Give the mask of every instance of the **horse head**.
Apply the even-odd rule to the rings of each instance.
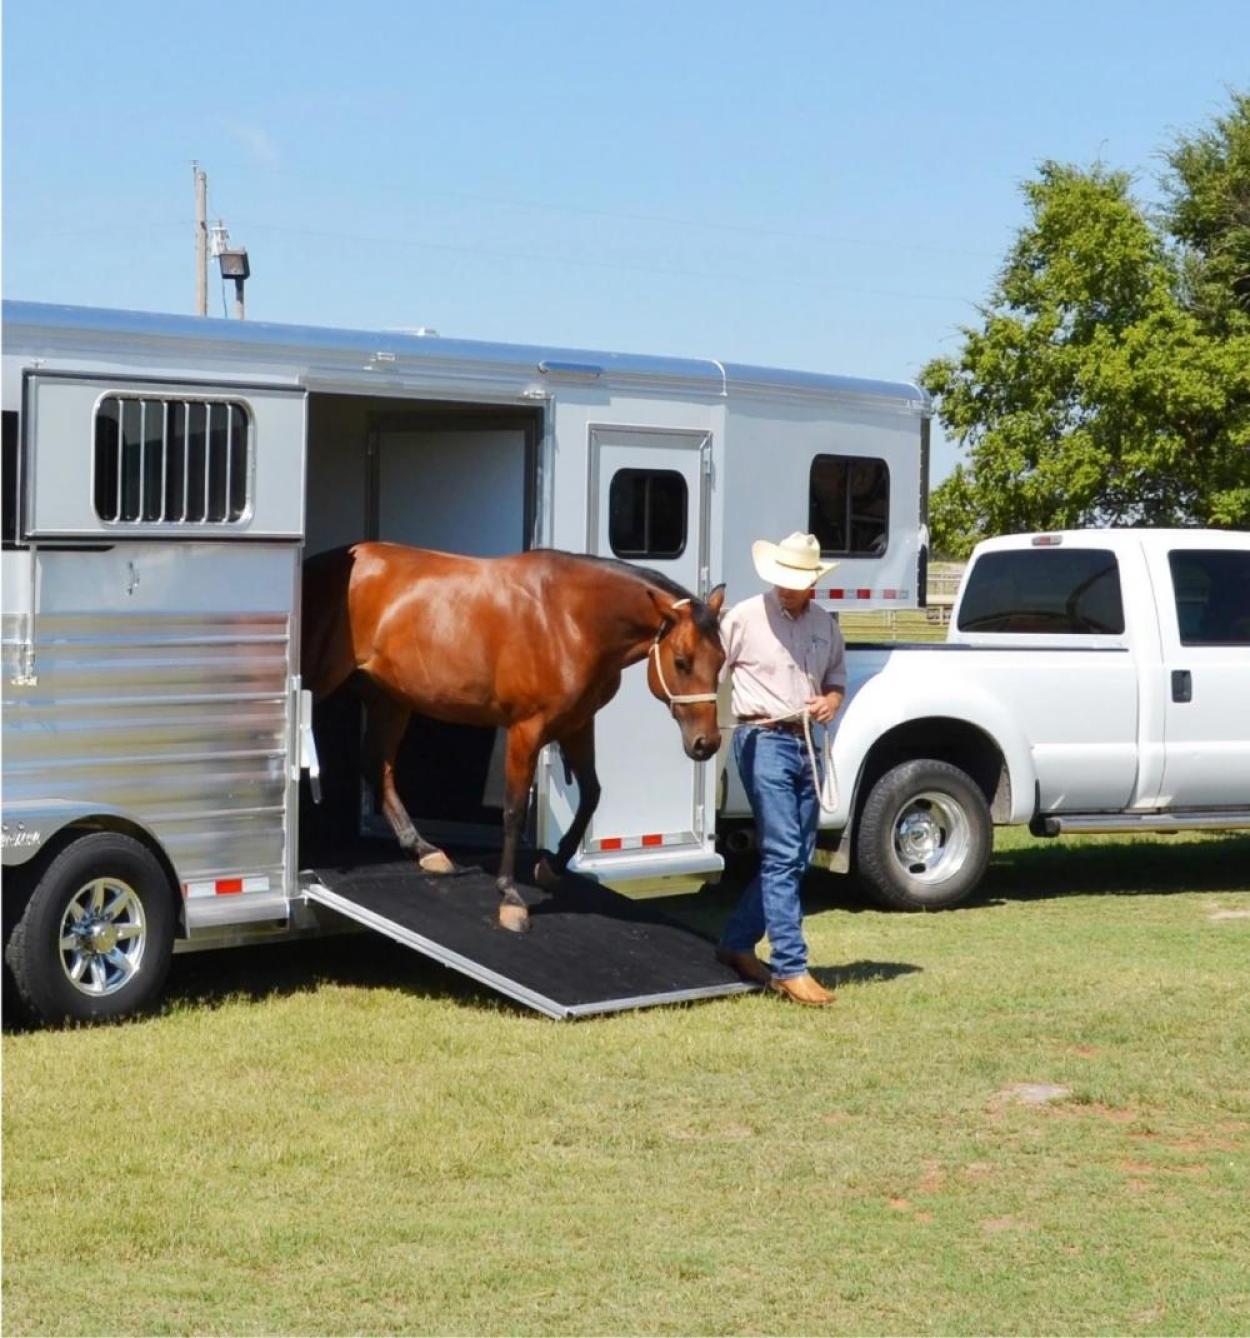
[[[722,741],[717,719],[717,685],[725,657],[719,633],[719,618],[726,588],[722,585],[715,588],[705,601],[667,596],[653,589],[650,594],[663,618],[648,658],[648,684],[653,696],[667,704],[681,727],[684,751],[694,760],[704,761],[715,755]]]

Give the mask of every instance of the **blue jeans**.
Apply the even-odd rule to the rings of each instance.
[[[771,967],[775,977],[784,979],[800,975],[807,970],[807,951],[801,928],[800,885],[814,852],[819,815],[819,802],[804,739],[789,732],[746,725],[737,727],[733,740],[735,760],[754,815],[761,860],[759,872],[747,886],[722,935],[721,946],[732,951],[752,951],[767,930],[771,946]]]

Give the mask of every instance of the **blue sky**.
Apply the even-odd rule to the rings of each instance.
[[[1250,5],[1243,0],[1086,0],[1082,3],[701,3],[472,3],[188,0],[6,0],[3,12],[3,290],[8,297],[187,312],[194,310],[193,158],[209,172],[209,208],[250,251],[249,318],[364,327],[432,326],[445,335],[696,356],[909,380],[931,356],[955,350],[1024,215],[1019,186],[1046,157],[1134,170],[1143,200],[1156,197],[1160,148],[1225,108],[1228,89],[1250,85]],[[935,479],[952,467],[954,445],[938,442]],[[222,314],[222,287],[213,272],[209,311]]]

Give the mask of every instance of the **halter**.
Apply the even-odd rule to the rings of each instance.
[[[675,694],[670,690],[663,673],[659,652],[660,642],[671,625],[663,621],[656,633],[648,654],[654,661],[657,677],[674,715],[676,705],[713,702],[718,702],[718,694],[714,692],[709,693]],[[677,601],[671,606],[675,609],[691,603],[688,597]]]

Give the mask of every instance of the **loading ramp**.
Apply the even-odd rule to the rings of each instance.
[[[714,943],[700,932],[667,916],[645,901],[635,901],[585,878],[566,874],[557,890],[517,885],[530,911],[531,932],[519,935],[500,928],[497,921],[499,898],[493,873],[476,865],[438,878],[423,876],[410,859],[320,865],[301,874],[302,895],[550,1017],[561,1019],[737,994],[757,988],[714,959]],[[519,867],[532,867],[533,856],[518,860]]]

